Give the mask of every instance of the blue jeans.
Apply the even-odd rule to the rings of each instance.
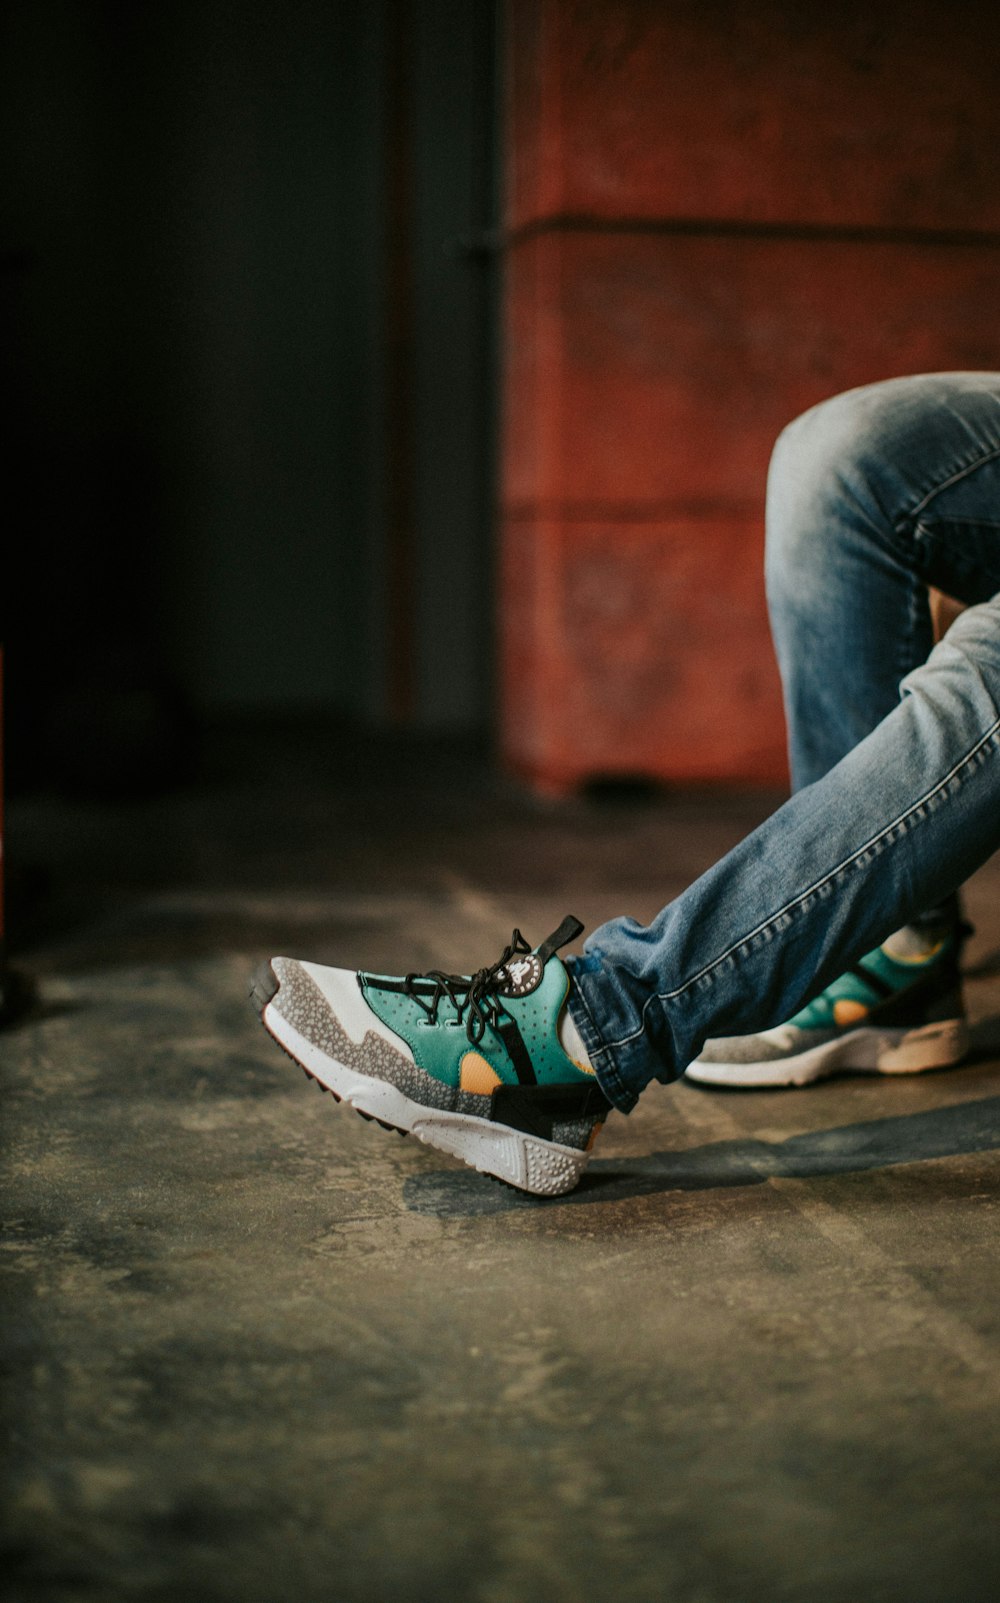
[[[628,917],[612,920],[593,932],[581,957],[571,959],[570,1007],[606,1094],[625,1112],[651,1080],[672,1081],[697,1056],[706,1038],[754,1032],[780,1023],[894,930],[947,900],[1000,843],[1000,373],[957,373],[901,378],[848,392],[811,409],[782,432],[768,479],[766,580],[772,628],[785,694],[794,793],[785,805],[644,927]],[[929,584],[968,604],[940,643],[933,646]]]

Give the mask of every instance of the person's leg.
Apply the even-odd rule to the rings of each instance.
[[[926,577],[968,601],[997,596],[965,613],[925,665],[906,675],[903,699],[864,739],[644,929],[626,919],[604,926],[567,968],[556,953],[581,931],[572,918],[533,950],[517,931],[497,961],[466,977],[437,973],[388,977],[277,957],[263,966],[252,990],[266,1028],[305,1071],[363,1114],[428,1141],[492,1175],[535,1193],[558,1194],[575,1186],[609,1104],[628,1109],[648,1080],[678,1075],[710,1031],[752,1029],[783,1016],[845,964],[917,910],[941,899],[1000,843],[996,769],[1000,722],[1000,533],[989,517],[1000,501],[1000,437],[995,449],[967,440],[961,461],[939,459],[936,478],[923,454],[911,472],[908,501],[890,518],[859,518],[850,538],[858,550],[867,545],[876,571],[891,570],[895,581],[921,566],[904,555],[909,543],[942,556],[926,563]],[[879,480],[885,505],[895,462],[887,433],[868,475]],[[960,546],[966,557],[961,584],[944,577]]]
[[[797,790],[821,777],[894,709],[903,677],[925,661],[933,645],[928,584],[969,603],[987,601],[1000,586],[997,550],[1000,435],[1000,373],[921,375],[892,380],[844,393],[811,409],[786,427],[776,444],[768,476],[766,579],[771,628],[784,691],[792,788]]]
[[[997,374],[932,374],[894,380],[846,393],[806,413],[786,430],[775,449],[768,481],[768,602],[786,702],[790,766],[795,789],[819,779],[893,708],[903,676],[927,657],[932,639],[928,582],[967,592],[964,600],[984,599],[993,583],[992,561],[955,528],[958,513],[993,513],[989,467],[996,446]],[[959,962],[966,929],[957,895],[919,915],[852,966],[787,1022],[773,1029],[708,1040],[686,1073],[702,1084],[751,1087],[807,1084],[843,1070],[910,1074],[960,1061],[968,1044]],[[959,499],[941,528],[943,485],[953,486]],[[914,514],[914,498],[927,516],[927,529]]]
[[[1000,781],[996,755],[1000,729],[1000,375],[933,375],[854,391],[808,413],[781,436],[771,476],[769,586],[788,698],[797,791],[789,803],[645,928],[625,918],[601,927],[570,966],[574,983],[569,1003],[608,1096],[626,1110],[651,1078],[670,1080],[685,1070],[709,1035],[738,1034],[779,1024],[899,925],[945,899],[1000,845]],[[915,667],[930,646],[928,583],[972,604],[923,666]]]

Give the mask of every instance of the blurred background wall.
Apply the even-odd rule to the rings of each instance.
[[[822,7],[804,0],[610,0],[159,0],[8,0],[2,19],[4,422],[8,516],[4,595],[9,765],[21,779],[128,786],[176,777],[218,720],[302,717],[494,738],[506,764],[550,791],[605,773],[744,782],[783,775],[781,715],[760,580],[764,472],[772,437],[797,410],[847,385],[923,368],[1000,366],[998,31],[992,7],[901,0]]]
[[[840,0],[508,0],[505,237],[507,429],[503,468],[502,710],[504,748],[512,765],[554,791],[595,773],[653,774],[668,780],[778,780],[785,772],[780,694],[767,628],[761,572],[765,470],[776,433],[798,412],[840,389],[912,371],[1000,367],[1000,28],[995,7],[974,2],[949,10],[933,0]]]
[[[310,716],[482,731],[490,709],[490,516],[496,386],[489,230],[495,214],[495,8],[462,0],[393,4],[386,0],[157,0],[12,0],[3,8],[0,97],[7,199],[3,214],[3,311],[9,355],[3,389],[9,550],[4,589],[10,772],[119,782],[183,762],[195,735],[223,716]]]

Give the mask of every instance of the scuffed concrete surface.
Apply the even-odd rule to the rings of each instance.
[[[569,910],[593,923],[618,910],[646,916],[760,817],[765,798],[668,798],[539,806],[491,782],[473,761],[442,753],[406,782],[397,753],[357,755],[349,776],[291,749],[246,778],[235,757],[202,789],[126,809],[26,800],[12,812],[12,841],[51,878],[21,959],[41,984],[37,1013],[0,1037],[5,1113],[4,1337],[8,1486],[2,1596],[17,1603],[134,1599],[147,1603],[426,1603],[448,1596],[480,1603],[983,1603],[998,1593],[1000,1042],[1000,864],[989,865],[970,886],[973,1060],[952,1072],[896,1081],[843,1079],[803,1091],[742,1094],[655,1087],[629,1119],[611,1118],[583,1187],[562,1201],[529,1200],[359,1119],[317,1092],[262,1032],[245,999],[248,971],[274,950],[382,970],[472,966],[493,957],[516,923],[537,940]]]

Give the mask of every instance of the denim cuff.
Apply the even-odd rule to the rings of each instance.
[[[599,1084],[606,1097],[618,1111],[627,1114],[637,1104],[639,1092],[631,1088],[624,1080],[610,1050],[602,1039],[576,971],[586,965],[586,960],[570,957],[564,960],[570,981],[567,1003],[572,1017],[590,1057]]]

